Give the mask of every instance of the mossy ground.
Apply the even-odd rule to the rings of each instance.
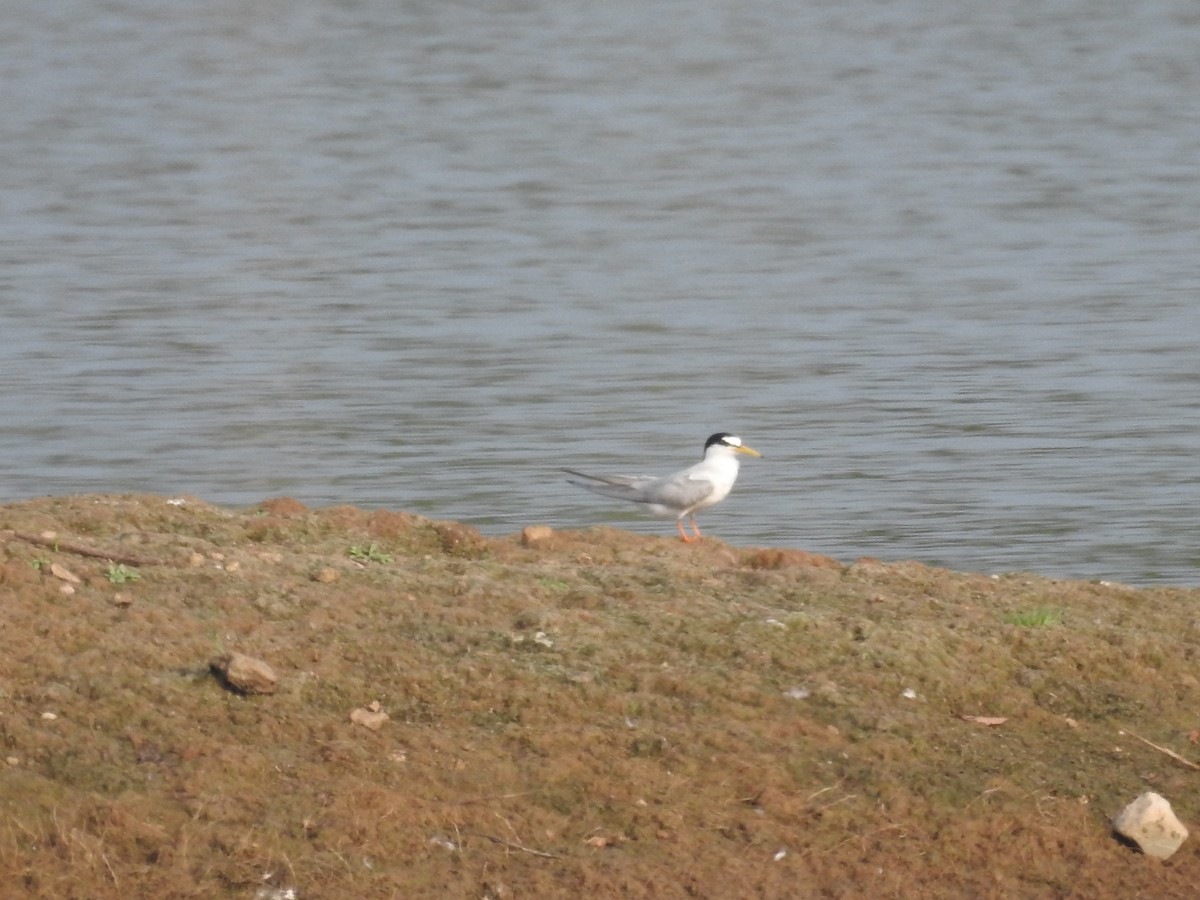
[[[695,545],[602,529],[556,534],[531,546],[400,513],[342,508],[315,510],[281,499],[244,512],[150,496],[76,496],[0,506],[0,598],[4,611],[0,666],[0,882],[27,896],[53,898],[266,896],[292,888],[297,898],[390,897],[1194,897],[1200,874],[1193,840],[1164,865],[1114,841],[1108,819],[1147,788],[1166,795],[1185,824],[1200,819],[1200,774],[1132,735],[1200,759],[1189,738],[1200,725],[1195,653],[1200,632],[1200,591],[1059,581],[1027,575],[992,577],[866,560],[848,566],[797,551],[736,549],[710,539]],[[275,695],[239,696],[211,676],[209,660],[232,649],[266,660],[281,677]],[[350,722],[350,712],[377,700],[391,719],[376,732]],[[110,583],[105,557],[139,560],[137,581]],[[53,562],[82,579],[68,595]],[[373,559],[349,553],[375,544]],[[995,726],[963,716],[1006,718]]]

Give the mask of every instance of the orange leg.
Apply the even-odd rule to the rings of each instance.
[[[688,535],[684,526],[682,518],[677,519],[677,527],[680,533],[682,540],[686,543],[693,543],[702,537],[697,524],[693,515],[691,519],[692,528],[694,532],[694,536]]]

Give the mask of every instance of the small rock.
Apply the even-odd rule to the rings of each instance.
[[[337,581],[339,577],[338,571],[330,567],[324,567],[313,574],[313,580],[320,583],[330,584]]]
[[[50,530],[45,530],[40,533],[40,537],[45,540],[55,540],[58,536],[56,531]]]
[[[77,584],[81,583],[81,579],[63,566],[57,563],[53,563],[50,567],[50,571],[52,575],[62,580],[73,584]]]
[[[67,583],[63,583],[59,588],[59,592],[64,595],[73,595],[76,591],[75,587],[71,584]]]
[[[232,688],[247,694],[269,694],[274,692],[279,678],[272,668],[264,661],[236,652],[232,652],[212,660],[209,666]]]
[[[1173,855],[1188,837],[1188,831],[1175,816],[1168,801],[1157,793],[1147,792],[1139,796],[1114,818],[1113,827],[1116,832],[1136,844],[1144,854],[1160,859],[1166,859]]]
[[[10,766],[16,766],[20,764],[20,759],[15,756],[7,756],[5,759],[6,764]]]
[[[226,572],[236,572],[240,567],[240,563],[235,560],[226,563],[224,567]]]
[[[623,835],[605,836],[607,835],[597,834],[584,839],[584,843],[595,848],[607,848],[624,842],[625,839]]]
[[[350,719],[352,723],[361,725],[373,731],[378,731],[389,718],[388,714],[382,710],[381,705],[378,701],[374,701],[365,708],[357,708],[351,712]]]
[[[124,593],[118,592],[112,597],[112,604],[120,608],[128,608],[132,603],[132,598]]]
[[[197,552],[192,552],[189,556],[188,562],[190,567],[199,567],[203,565],[205,561],[205,557],[201,554]]]
[[[553,536],[553,529],[548,526],[542,525],[535,525],[526,527],[522,530],[521,539],[523,546],[528,547],[544,541]]]
[[[41,714],[41,719],[45,721],[52,721],[57,720],[58,716],[54,712],[46,711]]]

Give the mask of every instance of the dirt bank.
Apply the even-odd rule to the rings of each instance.
[[[1194,837],[1166,864],[1143,857],[1113,840],[1108,819],[1144,789],[1163,793],[1189,827],[1200,821],[1200,773],[1150,743],[1198,762],[1200,591],[1060,581],[1019,574],[994,577],[865,560],[848,565],[797,551],[738,549],[710,539],[695,545],[604,529],[555,534],[525,546],[520,537],[484,540],[470,528],[399,513],[342,508],[314,510],[280,499],[245,512],[154,496],[76,496],[0,506],[0,596],[4,609],[0,664],[0,881],[32,897],[399,897],[1005,897],[1194,896],[1200,876]],[[214,674],[209,663],[236,650],[266,662],[279,678],[273,694],[238,694]]]

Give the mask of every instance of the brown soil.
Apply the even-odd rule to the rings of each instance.
[[[606,529],[487,540],[465,525],[345,507],[315,510],[281,499],[244,512],[150,496],[76,496],[0,506],[0,599],[4,606],[0,686],[0,882],[25,896],[50,898],[209,897],[317,898],[780,897],[1195,897],[1200,872],[1194,840],[1162,864],[1115,841],[1109,818],[1147,788],[1165,795],[1186,824],[1200,817],[1200,773],[1138,737],[1197,761],[1199,591],[963,574],[910,563],[841,563],[797,551],[735,549],[711,538],[694,545]],[[240,694],[214,674],[211,663],[236,651],[265,661],[279,678],[274,694]],[[1001,725],[967,721],[962,716],[1005,717]]]

